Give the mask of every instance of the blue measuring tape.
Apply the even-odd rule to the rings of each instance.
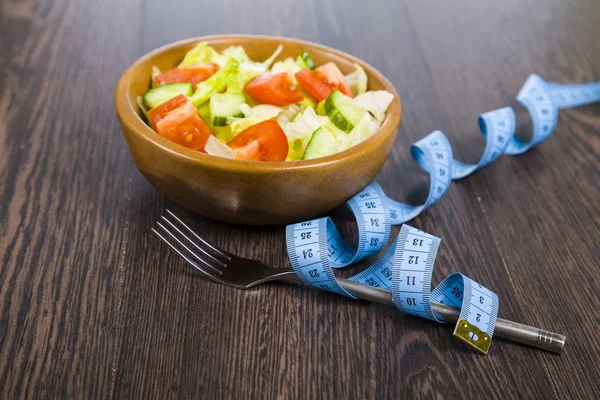
[[[332,269],[345,267],[380,252],[388,241],[392,225],[401,224],[414,218],[442,197],[447,190],[452,180],[461,179],[488,164],[503,154],[520,155],[548,138],[555,128],[559,109],[578,106],[600,101],[600,82],[581,85],[565,85],[546,82],[537,75],[531,74],[517,95],[517,101],[527,109],[533,121],[533,133],[530,142],[523,142],[515,136],[516,118],[512,108],[506,107],[482,114],[479,118],[479,125],[487,144],[480,160],[475,164],[467,164],[454,159],[451,146],[443,132],[434,131],[410,147],[413,157],[422,169],[430,174],[430,191],[423,205],[408,205],[388,198],[378,184],[372,183],[348,201],[347,205],[355,216],[358,227],[358,245],[356,250],[344,240],[330,218],[326,217],[286,226],[286,240],[288,253],[293,269],[301,280],[318,288],[354,298],[354,294],[344,289],[337,281]],[[397,238],[381,258],[362,272],[350,278],[351,281],[391,291],[394,302],[399,309],[413,315],[439,322],[431,307],[432,302],[444,303],[460,310],[460,316],[453,334],[483,353],[488,353],[498,313],[498,299],[496,294],[462,274],[455,273],[447,277],[432,292],[431,283],[434,263],[441,239],[404,224]]]

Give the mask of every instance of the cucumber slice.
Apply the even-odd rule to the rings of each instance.
[[[366,111],[357,106],[353,103],[352,99],[337,90],[334,90],[325,101],[324,106],[325,112],[333,124],[339,129],[348,134],[353,129],[355,125],[359,123],[362,117]]]
[[[330,132],[322,128],[318,128],[313,134],[312,137],[305,150],[303,158],[305,160],[312,159],[329,155],[335,153],[337,150],[336,145],[336,141],[334,135]]]
[[[212,119],[210,113],[210,109],[209,102],[204,102],[198,109],[200,115],[204,120],[210,128],[213,133],[217,139],[224,143],[226,143],[232,139],[234,135],[230,125],[226,126],[214,126],[212,123]]]
[[[244,93],[215,93],[211,95],[209,103],[210,116],[213,126],[227,126],[227,117],[245,117],[239,106],[246,103],[246,99]]]
[[[163,103],[180,94],[184,94],[186,96],[191,96],[193,92],[192,83],[174,83],[172,84],[166,84],[158,86],[146,92],[143,97],[144,103],[148,108],[153,108]]]
[[[203,120],[208,124],[210,128],[213,128],[212,121],[210,117],[210,113],[209,102],[204,102],[198,109],[198,111]]]
[[[312,59],[308,53],[304,50],[303,50],[298,57],[299,61],[302,61],[302,63],[312,70],[315,70],[315,65]]]

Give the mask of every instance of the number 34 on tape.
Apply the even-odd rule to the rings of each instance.
[[[349,280],[392,292],[393,301],[399,309],[409,314],[443,323],[432,310],[431,302],[440,302],[460,310],[460,316],[454,332],[455,336],[486,354],[490,346],[498,312],[498,298],[494,293],[460,273],[450,275],[432,291],[431,286],[433,267],[441,239],[404,224],[394,242],[387,251],[376,263]],[[359,245],[356,251],[344,241],[329,218],[325,218],[291,225],[287,229],[288,249],[293,268],[302,280],[319,288],[355,298],[353,294],[345,290],[338,282],[332,270],[353,263],[371,253],[381,250],[389,236],[389,229],[376,230],[377,225],[370,222],[374,219],[373,213],[359,214],[357,218],[359,230]],[[375,183],[362,190],[371,199],[382,192]],[[387,210],[381,204],[382,217],[385,221]],[[361,208],[350,205],[355,212]]]
[[[413,219],[443,196],[453,180],[462,179],[505,154],[511,155],[522,154],[548,138],[556,127],[558,110],[600,101],[600,82],[580,85],[566,85],[544,81],[541,77],[531,74],[517,95],[517,101],[529,111],[533,124],[533,133],[529,142],[522,142],[515,134],[515,114],[512,108],[505,107],[482,114],[478,122],[487,143],[480,160],[475,164],[467,164],[455,159],[449,142],[442,131],[434,131],[410,147],[413,157],[420,167],[430,175],[430,190],[425,203],[420,205],[404,204],[387,197],[379,185],[373,182],[346,203],[357,220],[359,238],[356,249],[344,241],[331,219],[325,218],[289,225],[286,230],[286,240],[290,262],[300,279],[319,288],[354,298],[356,297],[340,285],[333,274],[333,269],[347,266],[380,252],[388,241],[392,225],[398,225]],[[397,307],[407,313],[440,322],[432,310],[432,302],[439,302],[461,310],[454,335],[484,353],[488,352],[495,326],[498,312],[498,298],[494,293],[460,273],[451,274],[431,292],[431,281],[434,262],[441,239],[404,224],[397,238],[383,256],[373,265],[349,279],[356,282],[390,291]]]

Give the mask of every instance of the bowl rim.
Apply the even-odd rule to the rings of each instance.
[[[378,70],[366,62],[348,53],[323,45],[299,39],[279,36],[240,34],[217,34],[190,38],[166,44],[151,51],[136,59],[120,76],[115,89],[114,99],[116,111],[122,124],[144,140],[148,141],[174,156],[183,158],[189,162],[220,169],[265,172],[275,172],[283,170],[311,168],[350,160],[368,154],[369,144],[374,142],[384,135],[392,135],[400,123],[402,111],[400,98],[393,84]],[[348,59],[360,65],[367,70],[381,82],[385,90],[390,92],[395,96],[382,124],[375,133],[365,140],[343,151],[323,157],[307,160],[268,162],[258,162],[225,158],[196,151],[177,144],[157,134],[142,118],[136,111],[133,103],[129,98],[130,85],[136,66],[159,54],[175,47],[203,41],[232,41],[233,46],[238,39],[252,39],[279,42],[285,46],[285,42],[294,42],[309,48],[317,48],[327,53],[331,53],[339,57]],[[398,112],[394,113],[395,108]]]

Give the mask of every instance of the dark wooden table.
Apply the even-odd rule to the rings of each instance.
[[[596,0],[538,0],[491,2],[476,1],[344,0],[262,1],[50,0],[0,0],[0,398],[358,398],[597,398],[600,387],[599,251],[600,233],[600,104],[561,111],[555,135],[522,157],[504,157],[465,180],[454,183],[444,198],[410,224],[443,238],[433,282],[459,270],[498,293],[501,316],[570,335],[564,354],[559,356],[497,339],[485,358],[452,337],[451,328],[401,314],[393,309],[294,285],[272,284],[244,293],[203,280],[148,232],[159,215],[168,206],[219,245],[278,267],[287,265],[283,227],[261,228],[230,226],[193,215],[167,202],[135,169],[120,132],[113,107],[113,90],[120,73],[140,55],[158,46],[187,37],[221,33],[251,33],[290,36],[321,43],[352,53],[377,67],[395,84],[403,100],[403,118],[395,149],[377,179],[391,198],[416,203],[426,196],[428,178],[410,157],[409,146],[432,130],[441,129],[449,135],[457,158],[474,162],[484,147],[477,126],[477,114],[515,103],[514,96],[532,71],[551,81],[571,83],[600,81],[600,3]],[[333,215],[346,233],[354,229],[346,214],[337,210]],[[530,131],[528,115],[519,108],[519,131]]]

